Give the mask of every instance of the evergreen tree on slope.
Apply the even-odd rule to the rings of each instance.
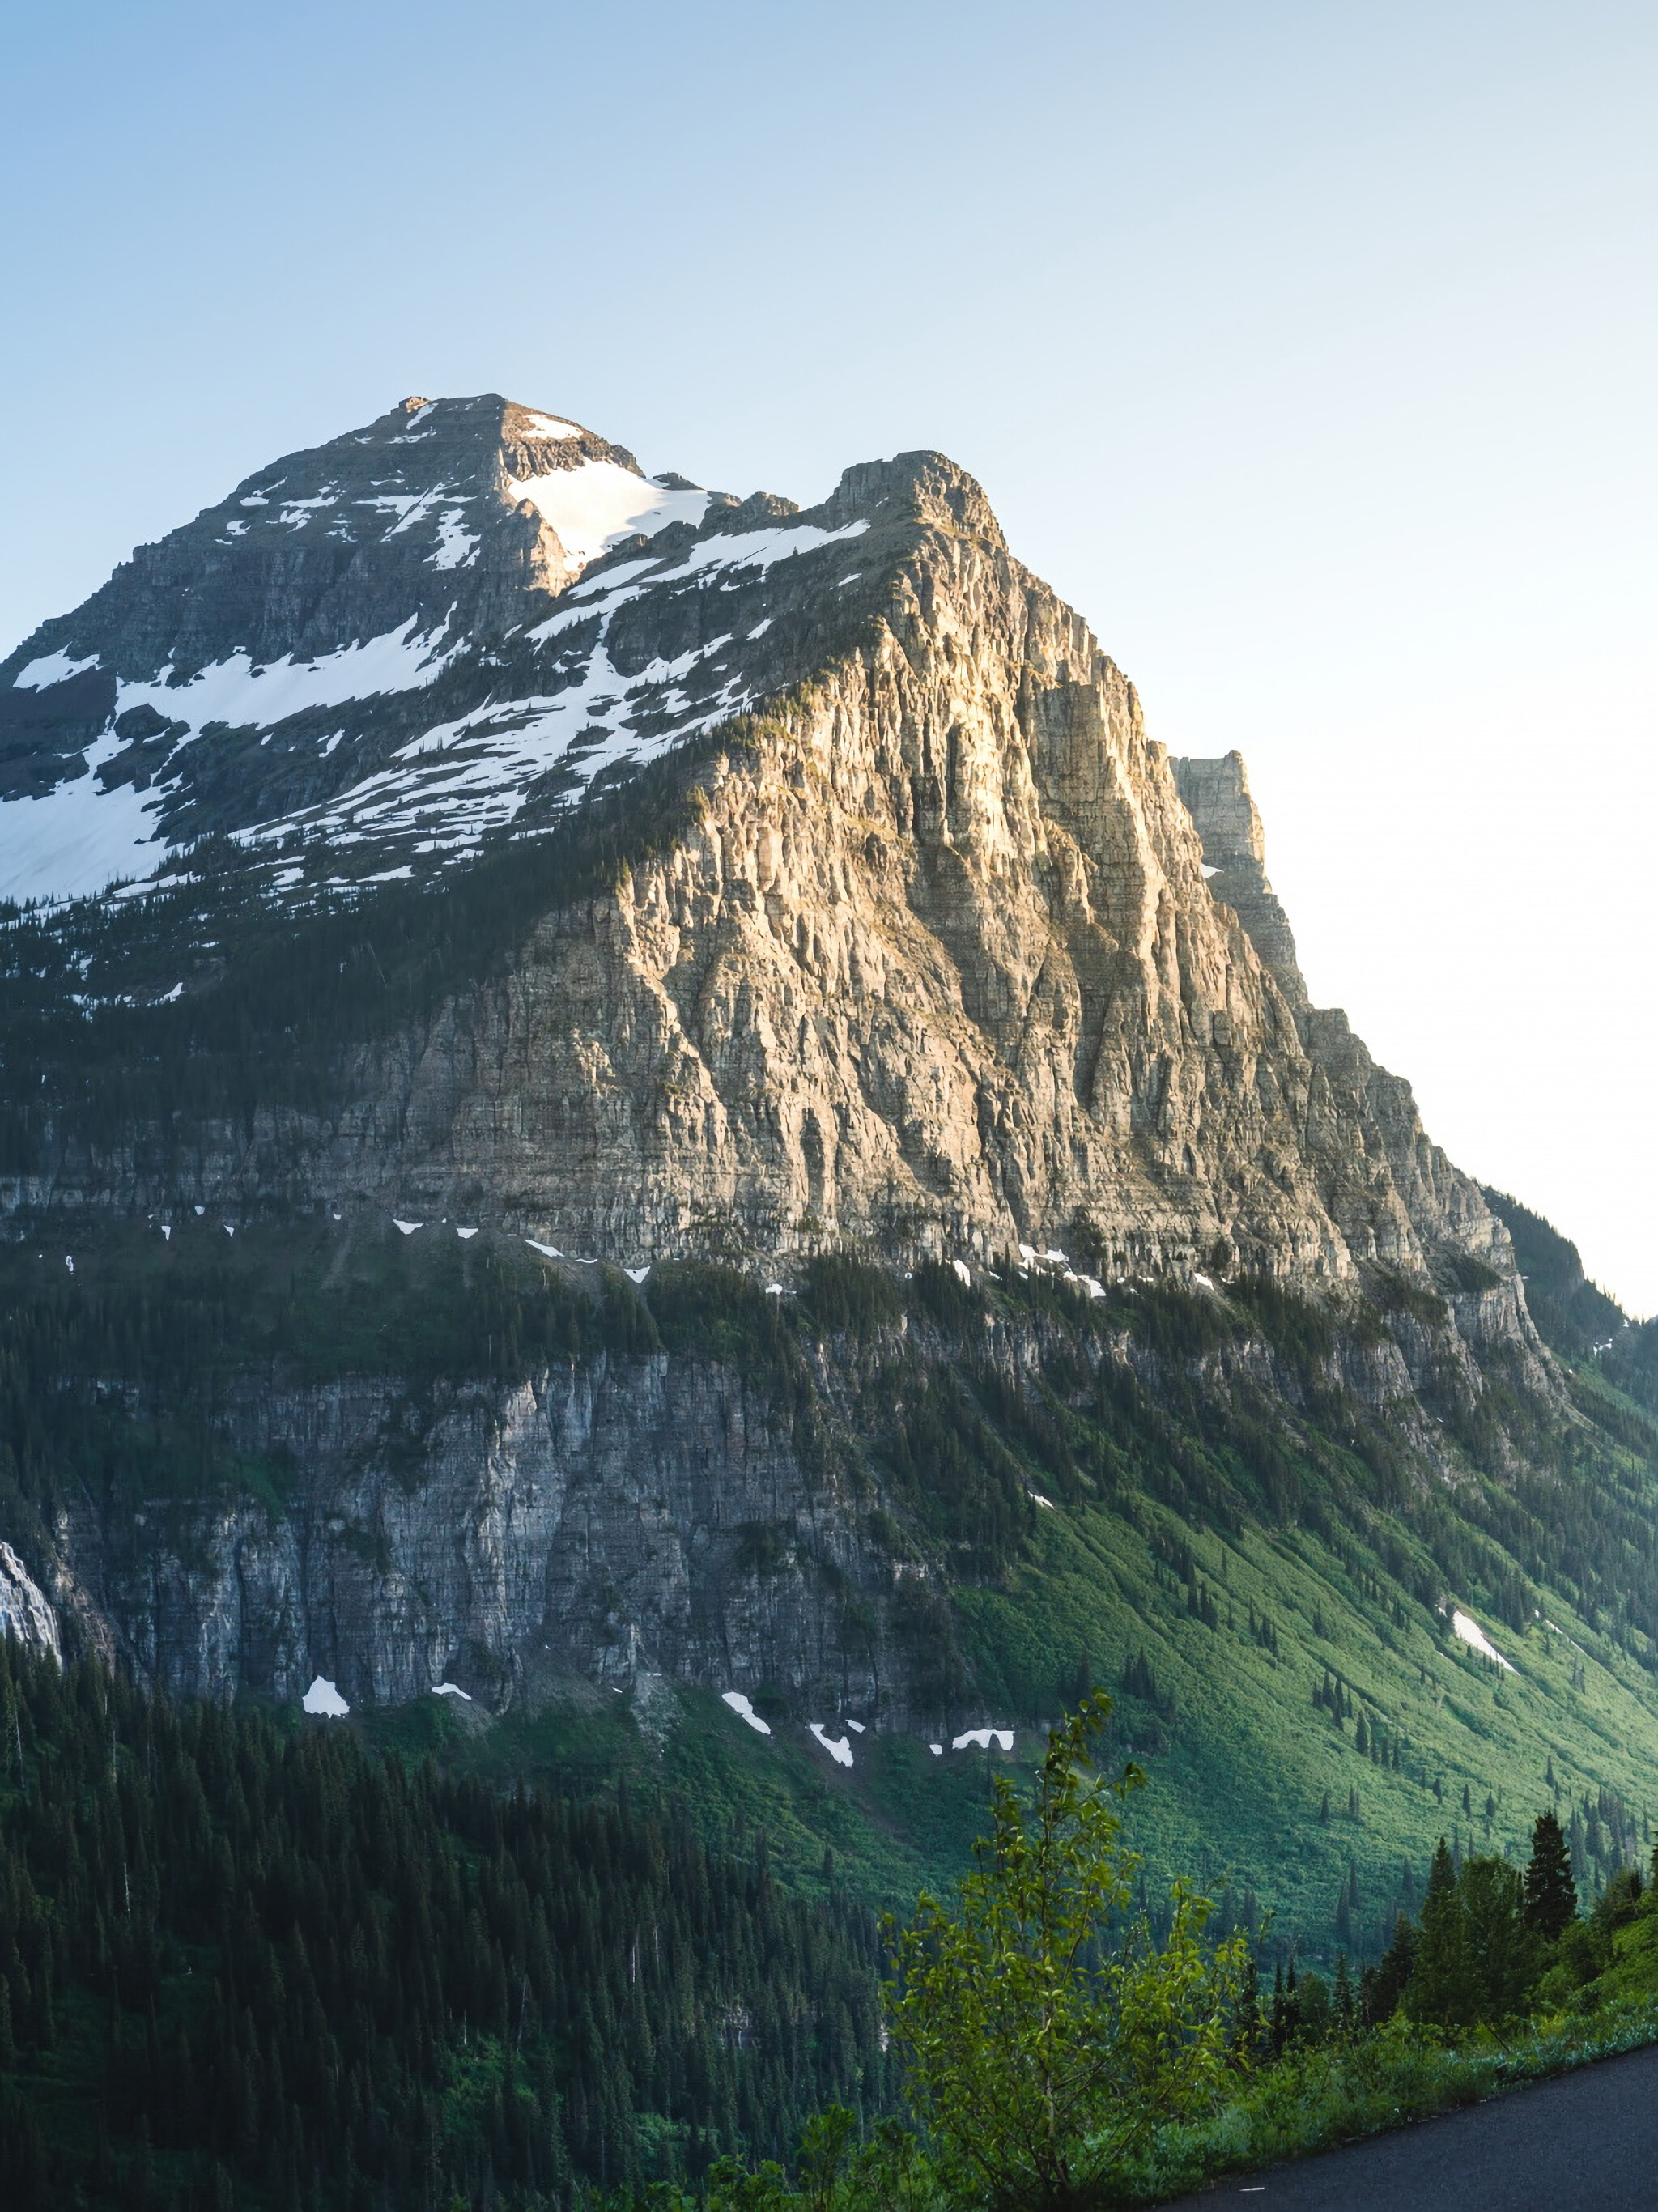
[[[1546,1942],[1556,1942],[1576,1917],[1578,1902],[1566,1839],[1554,1812],[1544,1811],[1534,1822],[1532,1851],[1524,1876],[1526,1924]]]

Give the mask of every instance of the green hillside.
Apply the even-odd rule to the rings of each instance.
[[[528,1374],[549,1362],[671,1358],[736,1370],[884,1546],[901,1577],[908,1719],[853,1739],[850,1771],[831,1761],[806,1729],[836,1715],[779,1697],[762,1738],[705,1690],[659,1690],[640,1711],[572,1681],[530,1684],[499,1718],[434,1698],[353,1717],[369,1735],[507,1789],[519,1777],[587,1795],[629,1785],[685,1812],[712,1844],[762,1826],[790,1880],[813,1891],[830,1852],[840,1880],[872,1902],[898,1904],[959,1868],[981,1822],[987,1754],[948,1747],[953,1731],[1012,1729],[1017,1764],[1040,1751],[1042,1725],[1095,1683],[1119,1698],[1117,1747],[1151,1771],[1136,1826],[1154,1863],[1190,1869],[1227,1893],[1224,1909],[1316,1955],[1376,1951],[1400,1905],[1416,1901],[1440,1832],[1480,1849],[1517,1848],[1540,1804],[1559,1807],[1589,1891],[1649,1835],[1649,1777],[1658,1749],[1658,1425],[1587,1359],[1567,1370],[1565,1395],[1540,1399],[1495,1368],[1479,1401],[1370,1401],[1352,1386],[1405,1317],[1430,1322],[1438,1299],[1383,1279],[1369,1297],[1315,1305],[1270,1283],[1118,1285],[1103,1299],[1011,1261],[969,1286],[939,1266],[904,1279],[843,1255],[809,1263],[786,1299],[729,1268],[669,1265],[638,1288],[616,1271],[552,1268],[508,1237],[423,1246],[378,1221],[270,1217],[227,1239],[212,1224],[60,1225],[1,1253],[0,1499],[15,1540],[41,1554],[66,1499],[146,1521],[155,1547],[188,1545],[194,1517],[228,1496],[287,1511],[297,1470],[238,1455],[227,1444],[222,1407],[249,1372],[314,1382],[349,1372],[400,1377],[416,1419],[447,1379]],[[1512,1663],[1505,1669],[1452,1632],[1459,1611]],[[1436,1463],[1420,1447],[1424,1419],[1440,1431]]]

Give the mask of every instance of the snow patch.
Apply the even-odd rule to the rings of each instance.
[[[624,1267],[623,1271],[629,1279],[636,1285],[643,1284],[651,1272],[650,1262],[639,1267]]]
[[[830,1738],[823,1724],[815,1722],[809,1724],[810,1732],[821,1747],[836,1764],[849,1769],[853,1765],[853,1756],[849,1739],[844,1735],[837,1738]]]
[[[439,519],[437,526],[438,542],[436,549],[428,557],[428,563],[441,570],[448,570],[472,563],[480,541],[480,534],[467,530],[464,526],[462,507],[445,509]]]
[[[325,488],[323,493],[311,497],[290,500],[282,503],[276,520],[295,529],[302,528],[313,513],[338,504],[338,492],[332,485]]]
[[[560,418],[556,418],[537,410],[524,410],[523,427],[529,435],[539,440],[564,441],[579,437],[581,434],[579,426]]]
[[[1460,1609],[1453,1609],[1451,1626],[1455,1636],[1486,1657],[1494,1661],[1507,1671],[1516,1671],[1510,1662],[1497,1650],[1475,1620]]]
[[[394,1225],[405,1237],[414,1233],[424,1226],[422,1222],[407,1221],[393,1216]]]
[[[733,1691],[722,1693],[722,1701],[751,1728],[759,1733],[769,1736],[772,1732],[769,1723],[756,1713],[749,1697],[744,1693]]]
[[[814,525],[779,526],[752,532],[715,535],[694,545],[681,564],[663,573],[663,581],[711,569],[756,569],[764,572],[777,562],[865,534],[871,526],[867,520],[861,519],[833,531]]]
[[[1040,1493],[1031,1491],[1027,1493],[1037,1506],[1052,1511],[1056,1510],[1052,1500]]]
[[[523,1240],[529,1246],[548,1259],[562,1259],[563,1255],[559,1249],[545,1243],[527,1237]]]
[[[563,596],[570,601],[578,602],[605,593],[631,580],[659,563],[650,557],[641,557],[621,562],[606,569],[603,574],[570,587]]]
[[[458,1237],[464,1241],[475,1237],[480,1232],[476,1226],[457,1226],[456,1231]]]
[[[303,1709],[308,1714],[327,1717],[344,1717],[351,1708],[340,1694],[334,1682],[318,1674],[302,1698]]]
[[[79,659],[72,659],[66,650],[60,648],[49,654],[39,657],[25,665],[14,680],[15,688],[38,690],[51,687],[99,666],[99,657],[95,653]]]
[[[93,773],[123,748],[111,733],[88,751],[87,772],[40,796],[15,799],[0,803],[0,896],[18,901],[70,899],[92,896],[118,878],[142,877],[153,868],[161,846],[155,816],[161,793],[140,794],[129,782],[104,792]]]
[[[566,553],[568,574],[578,573],[609,548],[635,534],[653,536],[675,521],[701,523],[712,496],[706,490],[668,491],[611,461],[590,459],[574,469],[555,470],[521,480],[507,479],[507,492],[515,501],[529,500],[556,532]]]
[[[952,1268],[958,1279],[965,1285],[970,1285],[972,1279],[970,1267],[958,1257],[951,1261]]]
[[[417,612],[392,630],[305,660],[287,653],[275,662],[255,665],[246,648],[207,665],[180,684],[173,683],[170,665],[149,682],[118,683],[117,715],[137,705],[148,704],[170,720],[185,722],[194,733],[212,721],[268,730],[298,711],[428,686],[467,642],[464,639],[440,651],[448,623],[416,633]]]
[[[1013,1747],[1014,1735],[1012,1730],[986,1727],[964,1732],[952,1738],[951,1748],[956,1751],[974,1747],[987,1750],[992,1747],[993,1743],[1005,1753],[1011,1753]]]
[[[458,1686],[446,1680],[433,1686],[432,1695],[456,1697],[466,1702],[473,1702],[471,1695]]]

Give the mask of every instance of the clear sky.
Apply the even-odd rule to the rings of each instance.
[[[0,170],[0,651],[90,590],[136,541],[158,536],[269,459],[369,419],[400,396],[495,390],[576,416],[664,467],[721,488],[821,498],[846,462],[923,445],[943,447],[981,477],[1018,553],[1078,606],[1141,690],[1151,732],[1176,750],[1245,752],[1315,1000],[1344,1005],[1379,1057],[1414,1081],[1431,1133],[1470,1170],[1515,1191],[1579,1241],[1591,1272],[1641,1313],[1658,1308],[1653,877],[1658,854],[1658,9],[1643,4],[1203,4],[930,0],[288,0],[14,3],[7,12]]]

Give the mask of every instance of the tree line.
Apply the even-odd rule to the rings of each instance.
[[[556,2206],[671,2177],[694,2181],[722,2155],[774,2156],[830,2101],[872,2120],[891,2100],[878,2000],[878,1933],[869,1911],[835,1890],[810,1903],[778,1887],[761,1836],[729,1856],[708,1851],[683,1814],[520,1790],[509,1796],[369,1752],[337,1724],[282,1726],[267,1712],[167,1704],[87,1660],[64,1671],[0,1638],[0,2201],[12,2212],[73,2203],[135,2212],[215,2212],[231,2203],[296,2212],[471,2203]]]

